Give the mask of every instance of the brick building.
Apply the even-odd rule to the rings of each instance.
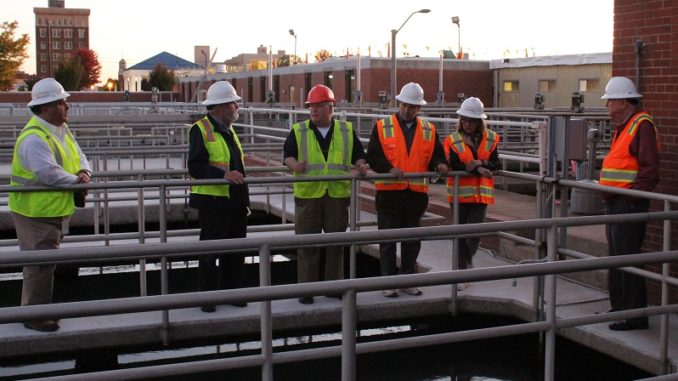
[[[365,57],[332,58],[320,63],[302,64],[263,70],[228,73],[219,73],[205,77],[185,77],[179,79],[179,99],[187,102],[194,99],[202,100],[209,85],[217,80],[229,80],[246,103],[265,103],[270,101],[272,96],[274,102],[295,106],[302,106],[309,88],[317,84],[323,84],[332,88],[339,104],[358,103],[378,105],[381,100],[380,96],[390,94],[390,80],[391,60],[387,58]],[[447,59],[443,61],[436,58],[399,58],[397,65],[397,90],[410,81],[422,84],[427,102],[436,103],[441,84],[447,101],[456,104],[458,95],[475,96],[485,100],[486,107],[492,107],[493,76],[488,61],[476,61]],[[443,64],[442,77],[440,69]]]
[[[678,24],[678,2],[655,0],[615,0],[614,15],[613,76],[626,76],[636,81],[639,90],[643,97],[643,106],[654,117],[661,139],[661,178],[657,191],[661,193],[678,194],[678,36],[675,29]],[[648,250],[662,250],[662,222],[651,222],[648,227],[645,244]],[[652,300],[658,303],[659,285],[649,281],[648,286]],[[671,249],[675,249],[678,239],[678,224],[673,223]],[[675,265],[671,269],[671,276],[678,276]],[[662,211],[663,205],[655,204],[653,209]]]
[[[39,78],[53,77],[58,65],[72,57],[80,49],[89,49],[89,9],[73,9],[65,8],[65,0],[49,0],[47,8],[34,7],[35,20],[36,58],[36,73]]]

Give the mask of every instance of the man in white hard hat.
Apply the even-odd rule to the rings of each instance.
[[[375,181],[376,195],[375,202],[377,213],[378,229],[385,229],[419,227],[428,203],[428,178],[404,178],[403,174],[435,171],[446,174],[448,168],[443,149],[433,124],[418,117],[421,107],[426,104],[422,87],[416,83],[411,82],[404,85],[396,98],[398,102],[398,112],[376,122],[372,131],[367,151],[367,160],[372,170],[378,173],[388,173],[395,175],[393,179]],[[411,274],[416,272],[416,262],[421,246],[420,240],[401,241],[401,266],[398,272],[396,262],[396,242],[380,243],[381,275]],[[397,297],[400,292],[416,296],[421,295],[422,291],[416,287],[397,290],[384,290],[383,295],[387,297]]]
[[[493,171],[500,169],[500,163],[497,148],[500,141],[500,135],[488,129],[485,120],[487,116],[484,112],[484,106],[481,100],[475,97],[470,97],[463,102],[457,112],[459,116],[459,122],[457,130],[449,135],[443,144],[446,156],[453,171],[467,171],[471,175],[459,177],[457,203],[458,201],[458,223],[463,224],[484,222],[488,205],[494,204],[494,188]],[[466,269],[472,267],[472,258],[479,247],[480,237],[459,238],[458,263],[458,269]],[[448,201],[452,210],[454,210],[454,195],[455,177],[450,176],[447,180],[448,194]]]
[[[242,147],[232,125],[239,117],[237,102],[241,99],[228,81],[219,81],[211,85],[207,92],[206,100],[201,103],[207,107],[207,114],[192,126],[189,133],[189,152],[187,163],[190,176],[194,179],[228,179],[228,184],[192,186],[189,201],[189,206],[198,210],[200,230],[200,240],[241,238],[246,236],[249,196],[247,184],[244,183],[245,173]],[[200,291],[237,288],[243,286],[244,255],[236,253],[199,256],[198,285]],[[205,312],[216,312],[216,306],[210,304],[200,307]],[[239,307],[245,307],[247,303],[234,303]],[[216,263],[217,257],[219,261],[218,268]]]
[[[89,183],[91,176],[90,164],[67,126],[69,106],[65,99],[70,96],[58,82],[52,78],[46,78],[37,82],[32,89],[32,98],[28,105],[33,115],[21,132],[15,144],[12,162],[11,186],[42,185],[52,187],[61,187],[79,183]],[[11,192],[9,198],[9,207],[12,213],[20,249],[25,250],[42,250],[59,248],[60,243],[67,230],[69,218],[75,211],[74,191],[48,191],[46,192]],[[24,266],[21,305],[47,304],[52,302],[55,265]],[[56,331],[60,328],[57,320],[30,321],[23,323],[26,328],[46,332]]]
[[[310,119],[293,125],[284,145],[283,152],[285,166],[290,168],[296,177],[347,175],[354,171],[364,175],[367,171],[364,149],[350,122],[340,121],[333,117],[334,94],[331,89],[323,85],[316,85],[309,92],[306,103],[310,110]],[[350,181],[310,181],[312,182],[294,182],[295,210],[295,234],[309,234],[343,232],[348,228],[348,208],[350,201]],[[344,248],[340,246],[326,247],[324,256],[321,249],[316,247],[298,248],[297,253],[297,274],[298,282],[313,282],[321,280],[338,280],[344,278]],[[315,300],[310,296],[299,298],[301,304],[312,304]]]
[[[600,184],[620,188],[644,191],[653,191],[659,180],[660,157],[659,152],[659,137],[653,118],[639,106],[641,96],[632,81],[625,77],[612,77],[608,83],[602,98],[606,100],[605,104],[614,130],[610,151],[603,161],[600,177]],[[609,269],[609,287],[611,311],[641,308],[647,307],[645,278],[616,269]],[[646,222],[607,224],[606,231],[610,255],[640,254],[646,228]],[[644,213],[649,210],[649,199],[639,198],[608,193],[604,197],[607,214]],[[642,317],[615,322],[608,326],[612,330],[648,329],[648,317]]]

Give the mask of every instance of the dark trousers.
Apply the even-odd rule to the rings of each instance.
[[[326,194],[322,197],[311,199],[295,198],[295,234],[318,234],[324,232],[329,233],[346,231],[348,224],[348,207],[350,202],[350,198],[333,198]],[[344,248],[340,246],[327,246],[324,251],[324,261],[321,256],[323,251],[321,247],[306,247],[297,249],[297,272],[298,282],[312,282],[320,280],[320,273],[324,274],[324,280],[338,280],[344,278]],[[324,268],[320,269],[323,262]]]
[[[639,276],[615,269],[610,269],[608,283],[611,306],[613,310],[621,310],[647,307],[647,300],[645,279]],[[641,247],[643,243],[646,227],[646,222],[637,222],[633,223],[623,223],[607,224],[606,231],[610,256],[617,255],[636,254],[641,253]],[[634,199],[630,203],[626,197],[614,197],[606,201],[606,214],[645,213],[649,208],[649,200],[641,199]],[[639,318],[639,320],[646,320],[646,318]]]
[[[426,209],[428,202],[428,194],[407,190],[400,191],[377,191],[375,201],[377,213],[378,229],[410,228],[421,226],[421,219]],[[401,261],[400,274],[412,274],[416,272],[416,263],[421,247],[421,240],[401,241]],[[393,275],[397,274],[396,242],[380,243],[381,275]]]
[[[199,291],[237,288],[242,287],[245,254],[231,253],[230,254],[201,256],[199,260],[198,279]],[[247,219],[247,208],[236,210],[219,210],[199,209],[200,240],[208,240],[238,238],[246,237]],[[215,264],[218,258],[220,265]]]
[[[459,224],[480,223],[484,222],[486,216],[487,204],[479,203],[459,203],[459,216],[458,220]],[[480,237],[471,237],[467,238],[461,238],[458,240],[459,250],[458,252],[459,256],[458,269],[467,269],[471,267],[473,257],[477,251],[480,241]],[[451,209],[453,209],[453,204],[451,204]]]

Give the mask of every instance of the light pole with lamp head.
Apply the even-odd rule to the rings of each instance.
[[[289,34],[294,37],[294,57],[290,60],[290,64],[293,64],[294,60],[297,54],[297,36],[294,31],[293,29],[289,29]]]
[[[403,27],[409,20],[414,14],[421,13],[429,13],[431,9],[421,9],[411,13],[398,29],[391,30],[391,57],[392,61],[391,70],[391,96],[390,103],[395,106],[396,86],[396,35]]]
[[[453,16],[451,19],[454,25],[455,24],[456,24],[458,28],[458,49],[457,56],[458,54],[458,59],[462,59],[463,57],[463,55],[461,51],[460,38],[460,20],[459,16]]]

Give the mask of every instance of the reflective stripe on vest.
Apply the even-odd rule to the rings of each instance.
[[[657,141],[657,148],[660,146],[659,138],[653,118],[645,112],[640,112],[631,117],[624,128],[619,133],[615,132],[608,155],[603,160],[599,183],[602,185],[612,186],[622,188],[631,188],[637,176],[639,169],[639,165],[637,157],[633,156],[629,153],[629,148],[632,141],[637,133],[639,125],[644,121],[649,122],[655,130],[655,134]]]
[[[307,177],[312,176],[347,175],[351,168],[353,144],[352,123],[334,120],[331,140],[327,160],[323,154],[314,132],[310,127],[310,121],[307,121],[295,124],[292,128],[296,139],[299,160],[307,163],[305,173],[294,173],[294,175]],[[350,196],[350,180],[340,181],[318,181],[294,182],[294,197],[303,198],[319,198],[327,194],[334,198],[344,198]]]
[[[459,176],[458,202],[463,203],[473,203],[494,204],[494,179],[485,177],[478,175]],[[462,133],[457,131],[452,133],[446,138],[444,146],[445,155],[449,158],[451,151],[455,152],[463,164],[475,159],[471,150],[463,141]],[[501,137],[493,131],[485,129],[478,148],[477,155],[479,160],[489,160],[492,153],[498,145]],[[448,202],[454,203],[454,191],[455,177],[448,177],[447,184]]]
[[[435,126],[429,122],[416,118],[416,130],[410,151],[408,152],[404,135],[395,114],[376,122],[381,146],[385,156],[392,166],[402,169],[404,173],[419,173],[427,171],[434,149]],[[385,179],[375,180],[375,188],[380,191],[409,189],[413,191],[424,193],[428,192],[428,178],[408,178],[404,179]]]
[[[227,144],[224,138],[220,133],[216,133],[212,124],[207,116],[197,121],[192,128],[199,127],[209,158],[209,165],[215,166],[226,172],[230,171],[230,165],[231,153]],[[230,189],[229,184],[219,184],[215,185],[199,185],[191,187],[191,193],[225,197],[230,197]],[[229,130],[238,148],[241,159],[244,165],[244,156],[241,144],[232,126],[229,126]]]
[[[30,135],[37,135],[49,146],[54,156],[55,162],[61,166],[65,172],[76,175],[80,168],[80,158],[77,144],[67,127],[63,142],[49,131],[45,126],[41,125],[37,118],[33,117],[21,132],[16,142],[13,155],[10,184],[14,186],[45,185],[37,179],[34,173],[23,167],[19,158],[18,149],[22,141]],[[11,192],[9,196],[9,208],[14,212],[29,217],[61,217],[73,214],[75,210],[72,191],[49,191],[45,192]]]

